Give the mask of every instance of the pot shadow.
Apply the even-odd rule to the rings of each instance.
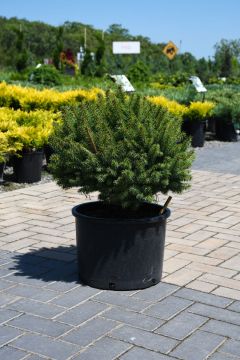
[[[78,274],[77,263],[76,246],[58,246],[60,247],[35,249],[25,254],[18,253],[14,253],[9,264],[9,268],[12,272],[10,276],[12,280],[20,283],[31,281],[30,279],[33,279],[45,282],[52,282],[56,281],[65,282],[73,282],[84,285],[79,279]]]

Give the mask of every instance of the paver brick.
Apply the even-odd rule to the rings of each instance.
[[[189,288],[200,291],[207,293],[209,293],[213,291],[217,286],[217,285],[212,284],[198,280],[194,280],[194,281],[186,285],[187,288]]]
[[[74,308],[64,312],[64,313],[56,317],[55,319],[61,322],[62,322],[73,325],[78,325],[85,321],[90,319],[95,316],[101,313],[108,308],[108,305],[91,301],[87,301],[82,304],[75,307]]]
[[[167,247],[165,247],[164,254],[164,260],[167,260],[173,257],[179,253],[176,251],[170,250],[169,251]]]
[[[212,231],[207,231],[206,229],[202,230],[201,230],[194,232],[186,237],[186,239],[196,240],[194,241],[198,242],[202,242],[202,241],[212,237],[217,233]]]
[[[11,345],[20,349],[32,352],[41,355],[48,357],[51,359],[62,360],[66,360],[67,358],[80,351],[80,347],[74,344],[71,344],[60,340],[56,340],[48,337],[34,334],[24,334],[21,338],[14,340]]]
[[[138,311],[142,311],[150,305],[150,302],[149,302],[135,298],[123,295],[119,295],[118,292],[102,292],[93,298],[93,301],[96,301],[105,303],[110,305],[114,305],[122,307],[124,307],[127,309]]]
[[[85,323],[76,329],[75,329],[71,331],[66,335],[61,338],[65,340],[66,341],[72,343],[77,344],[83,347],[88,345],[97,340],[108,333],[118,325],[118,323],[114,321],[101,318],[97,318],[89,321]]]
[[[70,307],[74,306],[86,300],[91,297],[92,297],[101,292],[100,290],[84,286],[80,286],[75,289],[71,290],[65,294],[61,295],[57,298],[52,300],[51,303],[69,308]]]
[[[229,306],[228,307],[229,310],[232,310],[240,313],[240,301],[236,301],[234,302]]]
[[[232,356],[225,353],[217,352],[216,352],[208,359],[213,360],[237,360],[237,358],[236,357],[232,357]]]
[[[177,244],[170,244],[168,247],[169,250],[173,250],[185,253],[200,255],[205,255],[210,252],[209,251],[208,249],[207,249],[195,247],[185,245]]]
[[[203,248],[210,249],[208,250],[213,250],[218,248],[224,245],[228,242],[227,240],[223,240],[211,237],[211,238],[206,240],[199,243],[198,242],[198,247]]]
[[[189,289],[182,288],[175,293],[174,296],[176,296],[190,300],[197,302],[204,303],[208,305],[211,305],[219,307],[224,308],[231,304],[232,300],[227,298],[211,295],[213,294],[208,294],[201,292]]]
[[[27,314],[30,314],[35,315],[49,319],[50,319],[61,313],[66,310],[64,307],[62,307],[48,303],[44,303],[30,299],[21,299],[10,305],[8,307],[15,310],[23,312]]]
[[[60,245],[61,244],[67,243],[68,239],[63,237],[50,235],[45,234],[41,233],[39,233],[32,236],[31,237],[32,239],[40,241],[48,242],[58,244]]]
[[[225,309],[220,308],[203,304],[195,303],[189,309],[188,307],[188,311],[197,314],[208,317],[213,319],[227,322],[232,324],[239,325],[240,325],[240,313],[236,313],[236,312]]]
[[[44,302],[51,300],[59,296],[59,292],[58,292],[51,290],[29,286],[26,284],[19,284],[14,287],[8,290],[9,295],[14,295],[20,297],[24,297],[24,298],[36,300]],[[18,304],[15,305],[18,306]]]
[[[2,324],[20,315],[21,313],[18,311],[8,309],[4,308],[3,308],[1,309],[0,310],[0,324]]]
[[[230,354],[234,356],[238,356],[239,358],[240,352],[240,341],[228,340],[222,345],[224,346],[220,347],[219,351]]]
[[[178,270],[172,274],[167,276],[164,278],[164,282],[165,282],[178,285],[183,286],[194,280],[202,275],[202,272],[191,270],[184,268],[179,270]]]
[[[39,220],[35,219],[30,219],[32,220],[29,220],[25,223],[28,224],[29,226],[33,226],[44,227],[51,229],[54,229],[59,227],[60,226],[62,225],[60,224],[59,224],[51,219],[48,221]]]
[[[37,233],[27,230],[23,230],[15,233],[6,235],[1,237],[1,241],[8,243],[9,242],[16,242],[17,240],[21,240],[21,239],[30,237],[34,239],[33,236]],[[4,249],[7,250],[9,249]]]
[[[186,312],[182,312],[171,320],[167,322],[167,323],[163,325],[155,331],[156,333],[180,340],[182,340],[198,328],[208,320],[208,318],[193,314]]]
[[[184,267],[189,264],[190,264],[191,261],[190,260],[186,260],[174,258],[164,261],[163,268],[164,271],[168,273],[174,273],[175,271],[180,269]]]
[[[120,357],[121,360],[135,360],[139,359],[150,360],[169,360],[173,359],[172,357],[168,356],[152,351],[137,347],[133,347],[130,351],[126,352],[123,356]]]
[[[20,298],[16,296],[12,296],[6,293],[7,294],[3,293],[0,293],[0,306],[6,305],[14,302]]]
[[[218,223],[216,223],[216,226],[212,226],[206,227],[207,230],[213,232],[217,233],[221,233],[221,235],[226,235],[226,238],[224,239],[228,239],[228,236],[227,235],[239,237],[239,231],[237,230],[223,228],[219,229],[217,226]]]
[[[221,267],[231,269],[238,271],[240,271],[240,254],[237,255],[226,261],[221,264]]]
[[[161,282],[156,285],[148,288],[138,292],[131,297],[136,298],[146,301],[155,302],[160,300],[172,294],[179,289],[179,287],[175,285],[171,284],[168,284],[164,282]]]
[[[203,227],[204,229],[204,225],[197,224],[192,222],[189,223],[183,226],[178,228],[178,231],[183,232],[190,234],[194,233],[202,229]]]
[[[201,263],[209,265],[217,265],[222,262],[222,260],[217,258],[211,257],[204,255],[205,256],[191,254],[185,253],[180,253],[174,258],[179,259],[184,259],[189,260],[193,262]],[[211,256],[212,252],[210,255]]]
[[[211,252],[209,255],[210,256],[215,259],[227,260],[231,258],[235,255],[239,253],[240,251],[240,250],[229,247],[227,243],[227,246],[223,246]]]
[[[161,325],[162,325],[164,321],[163,320],[152,318],[154,317],[147,316],[143,314],[134,312],[119,308],[113,308],[104,312],[102,315],[103,317],[123,323],[128,325],[146,330],[153,330],[157,328]]]
[[[80,286],[82,286],[77,283],[73,281],[74,282],[57,281],[54,282],[46,286],[46,289],[57,291],[63,293],[67,292],[68,291],[78,287]]]
[[[15,233],[19,231],[24,230],[30,227],[31,226],[26,223],[19,223],[14,225],[8,226],[6,228],[6,226],[1,229],[4,233],[5,234],[10,234]]]
[[[156,334],[143,330],[124,325],[120,328],[113,330],[110,334],[113,338],[121,340],[129,343],[135,345],[143,347],[150,350],[157,351],[164,353],[168,353],[172,349],[178,344],[178,341]]]
[[[0,346],[4,345],[10,342],[16,338],[23,334],[23,332],[19,330],[8,326],[3,325],[1,326],[0,327]]]
[[[6,345],[0,348],[0,359],[5,360],[20,360],[25,358],[26,360],[27,353],[21,350],[10,347]]]
[[[43,360],[43,357],[41,356],[39,356],[35,354],[31,354],[31,355],[24,359],[22,360]]]
[[[157,317],[164,320],[168,320],[181,311],[190,306],[193,302],[188,300],[172,296],[170,296],[165,299],[150,307],[146,310],[144,312],[145,314]]]
[[[1,279],[5,278],[5,280],[9,280],[9,276],[15,272],[17,271],[13,269],[12,270],[8,269],[3,266],[1,266],[0,269],[0,278],[3,278]]]
[[[221,286],[219,287],[212,292],[214,294],[227,297],[231,297],[233,299],[240,300],[240,291],[238,290],[236,290],[228,288],[222,287]]]
[[[104,337],[88,347],[85,351],[81,352],[82,353],[73,360],[94,360],[98,359],[111,360],[118,358],[131,347],[131,345],[108,337]]]
[[[196,331],[195,333],[181,343],[175,350],[169,354],[178,358],[186,360],[202,360],[208,358],[206,357],[212,353],[225,339],[221,336],[201,331]]]
[[[0,279],[0,291],[9,289],[10,288],[14,286],[16,286],[12,283],[7,281],[5,281],[2,279]]]
[[[54,337],[57,337],[65,333],[71,329],[70,325],[60,323],[56,321],[52,321],[48,319],[44,319],[36,316],[27,314],[24,314],[8,322],[8,325],[10,325],[20,329],[38,333]]]
[[[230,338],[237,340],[240,340],[240,326],[235,325],[224,322],[211,319],[211,320],[201,327],[201,331],[202,330],[227,337]]]
[[[215,275],[211,274],[203,274],[199,279],[199,280],[212,283],[217,285],[232,289],[239,290],[240,292],[240,281]]]

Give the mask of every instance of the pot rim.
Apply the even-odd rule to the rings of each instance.
[[[166,208],[166,209],[163,214],[155,216],[140,218],[106,218],[94,216],[86,215],[80,212],[80,209],[88,205],[94,206],[94,204],[104,203],[101,201],[92,201],[90,202],[86,202],[73,207],[72,210],[72,214],[74,217],[91,221],[96,221],[110,223],[120,223],[131,224],[140,223],[138,224],[145,223],[151,223],[162,222],[164,221],[170,216],[171,212],[169,208]],[[163,207],[159,204],[151,203],[150,204],[154,205],[159,208],[159,210]]]

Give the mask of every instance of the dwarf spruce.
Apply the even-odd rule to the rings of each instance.
[[[155,195],[159,192],[166,194],[169,190],[178,193],[189,187],[191,177],[190,168],[193,158],[193,153],[189,146],[189,140],[181,131],[181,119],[168,112],[165,108],[155,105],[145,98],[135,95],[128,96],[120,92],[115,93],[109,92],[104,96],[100,96],[94,101],[82,103],[79,107],[69,107],[64,110],[62,125],[57,125],[51,140],[55,152],[51,160],[51,170],[58,184],[64,188],[79,187],[79,191],[86,194],[95,191],[99,191],[99,199],[107,203],[120,205],[124,208],[136,209],[144,201],[153,201]]]

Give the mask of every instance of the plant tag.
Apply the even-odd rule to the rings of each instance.
[[[135,90],[134,88],[128,79],[125,75],[109,75],[112,80],[118,85],[120,86],[123,92],[134,92]]]
[[[207,90],[202,83],[199,77],[195,76],[192,76],[189,78],[192,83],[194,86],[197,92],[206,92]]]

